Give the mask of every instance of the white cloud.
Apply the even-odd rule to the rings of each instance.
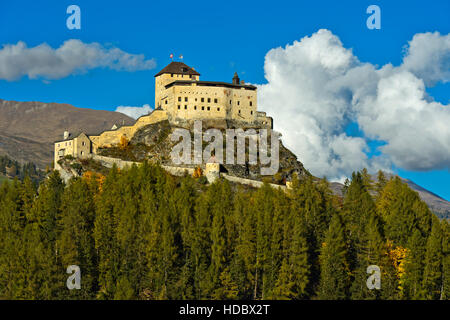
[[[306,37],[289,45],[270,50],[265,57],[265,76],[268,83],[259,86],[259,108],[274,117],[275,129],[283,133],[283,140],[314,175],[337,179],[350,175],[352,171],[367,167],[371,172],[378,169],[389,170],[392,164],[411,170],[426,170],[450,167],[450,108],[431,100],[425,93],[425,85],[449,79],[448,69],[450,48],[447,44],[449,36],[442,36],[437,33],[418,34],[411,41],[402,65],[398,67],[387,65],[378,70],[373,64],[360,62],[350,49],[344,48],[338,37],[327,30],[320,30],[310,37]],[[368,159],[368,139],[384,140],[386,144],[380,148],[382,155]],[[365,137],[354,137],[346,135],[345,130],[351,122],[356,122],[364,133]],[[434,50],[422,49],[429,43]]]
[[[118,48],[106,48],[98,43],[85,43],[76,39],[72,39],[64,42],[60,47],[55,49],[44,43],[34,47],[27,47],[26,43],[20,41],[16,44],[10,44],[4,45],[0,52],[0,79],[5,79],[10,81],[17,80],[24,76],[34,79],[41,77],[47,79],[58,79],[66,77],[73,73],[81,73],[91,69],[102,67],[120,71],[133,71],[153,69],[156,65],[154,59],[146,60],[143,54],[132,54],[125,52]]]
[[[141,116],[146,115],[152,111],[153,109],[147,104],[146,104],[141,107],[127,106],[118,106],[115,111],[118,112],[122,113],[132,118],[137,119]]]
[[[402,68],[411,72],[418,77],[424,80],[426,85],[432,85],[436,82],[441,81],[446,82],[450,81],[450,34],[442,36],[437,32],[432,33],[428,33],[416,34],[410,42],[406,50],[406,55],[403,62]]]

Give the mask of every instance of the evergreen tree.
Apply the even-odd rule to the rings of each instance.
[[[329,300],[348,299],[349,281],[349,268],[347,244],[345,236],[345,229],[339,214],[335,214],[332,218],[322,246],[320,257],[321,269],[321,275],[319,293],[319,298]]]
[[[57,244],[59,260],[61,264],[61,274],[70,265],[78,265],[82,271],[82,283],[81,290],[71,290],[69,293],[71,298],[80,299],[87,299],[95,297],[97,290],[97,270],[96,266],[97,262],[94,240],[92,236],[95,214],[95,207],[92,194],[87,183],[81,179],[72,179],[62,198],[62,204],[61,217],[59,222],[61,233]]]
[[[444,299],[449,300],[450,298],[450,245],[449,241],[450,237],[450,226],[447,220],[443,220],[441,223],[441,227],[443,234],[443,238],[442,247],[443,251],[442,274],[442,283],[440,299]]]
[[[402,282],[404,285],[404,297],[410,299],[419,299],[423,297],[423,289],[422,284],[423,278],[424,264],[425,252],[426,240],[418,229],[414,229],[413,233],[408,242],[408,251],[405,264],[405,274]]]
[[[435,217],[433,220],[432,231],[427,241],[425,259],[424,263],[425,267],[424,270],[423,287],[425,291],[425,298],[430,299],[439,299],[441,295],[442,283],[443,250],[442,246],[443,240],[443,234],[439,220]]]

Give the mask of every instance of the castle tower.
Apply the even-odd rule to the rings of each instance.
[[[155,75],[155,109],[161,108],[165,110],[165,105],[169,105],[171,101],[170,102],[165,92],[165,86],[168,84],[178,80],[182,80],[199,81],[200,74],[195,69],[190,67],[184,63],[180,62],[172,62]]]
[[[236,85],[239,85],[240,83],[240,79],[237,74],[237,72],[235,72],[233,77],[232,79],[232,83]]]

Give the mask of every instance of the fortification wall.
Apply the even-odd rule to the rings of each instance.
[[[236,177],[221,173],[220,175],[224,178],[232,182],[238,183],[251,186],[257,188],[261,188],[264,184],[264,182],[248,179]],[[269,183],[270,186],[276,189],[286,190],[286,186],[282,185],[272,184]]]
[[[156,123],[167,119],[167,113],[163,110],[155,110],[150,114],[139,118],[134,125],[130,126],[123,126],[116,130],[103,131],[100,135],[96,136],[89,136],[93,144],[93,152],[96,153],[97,149],[101,147],[110,147],[120,142],[120,138],[123,136],[130,140],[138,130],[142,127],[147,125]]]
[[[114,158],[96,155],[92,155],[92,158],[98,161],[106,167],[111,168],[115,163],[118,168],[122,169],[126,167],[130,167],[134,164],[138,165],[141,163],[139,162],[125,161],[125,160]],[[263,187],[264,182],[249,179],[241,178],[222,173],[220,173],[220,176],[232,182],[238,183],[251,186],[257,188]],[[168,166],[162,165],[161,167],[169,173],[176,176],[182,176],[187,173],[190,175],[193,175],[195,168],[189,168],[172,166]],[[271,187],[282,190],[286,190],[288,188],[286,186],[274,184],[269,184]]]

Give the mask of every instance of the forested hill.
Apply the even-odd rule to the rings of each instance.
[[[267,185],[259,189],[244,188],[221,179],[211,185],[205,185],[200,178],[169,176],[160,166],[146,164],[126,170],[113,169],[105,176],[91,172],[71,180],[66,188],[55,171],[40,186],[38,195],[29,179],[1,185],[0,190],[0,298],[5,299],[329,299],[450,299],[449,223],[436,218],[414,192],[398,178],[380,180],[375,186],[379,195],[375,199],[368,194],[366,177],[357,172],[346,186],[343,199],[333,196],[326,181],[317,182],[311,177],[304,177],[302,181],[294,179],[293,188],[286,192],[273,189]],[[66,269],[70,265],[80,265],[82,277],[81,290],[68,290]],[[371,264],[381,268],[381,290],[369,290],[366,285],[367,276],[366,269]]]
[[[0,156],[0,183],[5,180],[10,179],[19,178],[17,179],[23,180],[26,176],[30,177],[33,181],[37,183],[41,181],[45,177],[46,173],[36,167],[36,165],[30,162],[22,165],[18,162],[13,160],[6,156]]]

